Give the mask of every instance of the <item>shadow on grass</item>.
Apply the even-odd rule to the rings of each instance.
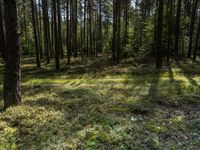
[[[200,66],[199,68],[200,64],[196,64],[196,66],[195,66],[188,64],[182,65],[180,63],[178,67],[180,68],[184,75],[189,81],[193,86],[199,86],[200,88],[200,85],[196,84],[198,83],[192,78],[196,75],[199,76],[200,74]]]
[[[48,108],[52,108],[56,110],[73,111],[77,113],[77,112],[81,111],[81,113],[87,113],[92,107],[90,106],[97,105],[99,108],[102,103],[103,98],[102,95],[98,94],[98,91],[93,90],[84,88],[67,89],[67,90],[64,89],[60,87],[54,86],[56,87],[48,87],[48,88],[49,94],[48,94],[48,92],[43,95],[47,95],[47,96],[43,96],[41,98],[34,100],[28,100],[24,102],[25,105],[34,106],[42,106]],[[44,93],[40,90],[41,91],[38,91],[34,94],[40,94]],[[53,92],[56,94],[51,97],[47,97]]]
[[[182,81],[176,81],[171,66],[168,67],[169,80],[161,80],[161,76],[163,72],[159,72],[152,68],[152,66],[140,67],[136,69],[128,70],[133,73],[127,78],[123,77],[125,80],[115,81],[107,81],[100,83],[95,80],[100,77],[94,72],[103,72],[106,66],[101,66],[101,60],[96,64],[88,65],[86,64],[80,67],[74,66],[71,71],[61,70],[61,72],[57,73],[52,69],[42,70],[39,75],[43,78],[52,76],[61,75],[79,74],[80,78],[85,73],[89,71],[88,80],[95,79],[90,82],[81,83],[74,82],[57,85],[39,85],[23,86],[22,89],[24,97],[24,102],[22,107],[18,107],[8,110],[3,116],[4,121],[11,127],[18,129],[18,132],[13,137],[17,139],[17,146],[22,149],[51,149],[53,148],[48,146],[53,143],[60,146],[60,149],[65,149],[61,147],[67,147],[61,144],[74,140],[79,144],[84,143],[87,138],[89,142],[93,142],[99,134],[90,130],[94,126],[106,126],[102,130],[108,134],[103,136],[103,140],[96,140],[102,144],[100,145],[110,145],[106,140],[110,133],[109,131],[117,124],[119,128],[124,128],[124,119],[129,118],[131,116],[151,116],[151,118],[157,119],[155,113],[159,109],[167,109],[169,113],[173,113],[177,110],[172,106],[177,106],[170,102],[170,93],[174,91],[175,96],[181,97],[184,93],[184,92],[181,86]],[[33,78],[34,69],[24,73],[26,80]],[[162,94],[163,90],[165,93],[168,97],[164,97]],[[131,122],[130,125],[135,127],[135,122]],[[126,139],[122,139],[121,143],[123,144]],[[129,134],[129,130],[127,126],[127,134]],[[121,71],[123,74],[128,72]],[[92,65],[96,66],[91,69]],[[122,134],[126,134],[124,131]]]

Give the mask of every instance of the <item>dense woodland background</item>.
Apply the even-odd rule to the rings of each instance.
[[[173,59],[180,60],[184,58],[192,58],[195,62],[199,46],[199,14],[198,0],[164,0],[166,1],[128,0],[115,1],[105,0],[86,0],[66,1],[58,0],[53,1],[43,0],[35,0],[31,1],[21,0],[17,4],[21,29],[21,47],[23,55],[32,55],[36,54],[38,68],[41,68],[40,59],[45,59],[48,64],[52,58],[55,58],[56,69],[59,69],[60,59],[67,58],[69,65],[72,57],[82,57],[82,59],[89,57],[94,57],[102,54],[112,54],[113,61],[117,63],[123,58],[128,57],[138,58],[147,55],[156,56],[157,60],[157,67],[161,66],[162,62],[161,58]]]
[[[69,64],[71,57],[81,56],[83,58],[87,56],[95,57],[100,53],[112,53],[113,61],[119,62],[118,61],[125,56],[141,57],[148,54],[156,54],[160,57],[174,58],[181,59],[182,57],[186,57],[196,59],[196,54],[198,49],[199,39],[198,25],[199,21],[198,4],[198,0],[182,0],[176,1],[174,0],[158,1],[137,0],[133,1],[128,0],[114,1],[93,0],[61,1],[44,1],[40,0],[31,2],[23,1],[19,2],[19,13],[22,36],[22,49],[25,54],[33,53],[36,46],[37,61],[38,67],[40,67],[39,58],[45,58],[48,64],[49,59],[55,56],[57,70],[59,67],[59,60],[67,56]]]
[[[200,50],[200,0],[16,0],[0,0],[0,50],[1,54],[0,77],[0,90],[2,94],[0,106],[2,110],[0,115],[0,149],[107,149],[199,149],[200,145],[200,64],[199,60]]]

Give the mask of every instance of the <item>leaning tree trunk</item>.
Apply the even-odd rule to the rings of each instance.
[[[21,81],[21,63],[20,56],[21,58],[20,46],[19,35],[20,37],[19,25],[17,3],[15,0],[4,0],[5,18],[6,35],[7,47],[7,59],[5,63],[5,67],[4,84],[4,107],[7,108],[7,107],[17,105],[21,103],[21,87],[20,89]]]

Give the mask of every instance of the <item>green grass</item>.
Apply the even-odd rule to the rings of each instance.
[[[85,149],[89,150],[112,149],[116,150],[133,149],[143,150],[146,149],[175,149],[199,149],[200,145],[200,63],[185,62],[180,65],[173,64],[167,65],[159,72],[154,69],[154,65],[138,64],[130,60],[124,61],[117,66],[113,66],[111,62],[108,58],[99,58],[92,61],[84,61],[74,60],[71,66],[66,66],[66,60],[62,60],[62,68],[59,72],[55,71],[53,61],[50,65],[43,64],[43,69],[38,71],[33,62],[35,61],[31,58],[23,58],[22,81],[22,93],[23,105],[11,108],[0,114],[0,150],[15,149],[36,149],[40,150],[59,149]],[[0,66],[2,72],[3,66]],[[3,76],[1,75],[1,84]],[[0,90],[2,94],[2,85]]]

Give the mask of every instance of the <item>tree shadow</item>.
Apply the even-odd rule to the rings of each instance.
[[[196,87],[200,88],[200,85],[192,78],[195,76],[199,76],[200,74],[200,67],[198,66],[199,65],[200,65],[200,64],[197,64],[197,65],[197,66],[194,66],[189,64],[181,65],[181,64],[177,67],[179,67],[184,75],[188,80],[191,84],[192,85]]]
[[[170,82],[174,82],[175,80],[174,79],[174,75],[172,70],[171,63],[168,63],[168,70],[170,81]]]
[[[175,87],[175,89],[177,93],[177,95],[182,95],[183,93],[181,87],[181,81],[177,81],[174,79],[174,75],[171,64],[170,62],[168,65],[168,70],[170,81]]]

